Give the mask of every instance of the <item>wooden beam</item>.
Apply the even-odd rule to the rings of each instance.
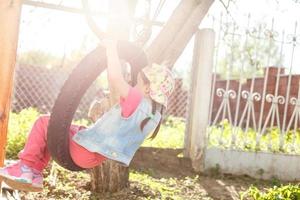
[[[160,63],[162,56],[168,47],[173,43],[176,36],[180,31],[186,22],[193,11],[197,6],[200,2],[196,0],[181,0],[180,2],[174,10],[172,14],[169,18],[165,25],[159,33],[154,39],[150,46],[146,49],[146,53],[148,57],[149,61],[149,63],[155,62],[156,63]]]
[[[165,61],[166,65],[169,67],[173,67],[173,66],[181,54],[192,37],[196,32],[197,31],[200,24],[204,18],[207,14],[209,9],[213,3],[215,1],[213,0],[202,0],[194,9],[187,20],[185,21],[183,25],[175,36],[174,40],[172,42],[165,51],[163,55],[160,59],[160,62]]]
[[[18,39],[19,25],[21,10],[22,0],[1,0],[0,3],[0,66],[0,167],[4,164],[5,153],[5,149],[7,137],[8,126],[8,122],[13,84],[13,79],[16,60],[16,55]]]
[[[149,62],[161,63],[165,65],[171,69],[177,60],[192,37],[198,29],[201,22],[206,15],[214,0],[181,0],[181,1],[176,8],[160,32],[146,50]]]
[[[35,1],[29,0],[23,0],[23,4],[26,5],[31,6],[44,8],[49,9],[66,12],[77,14],[84,14],[84,10],[79,8],[70,7],[66,6],[53,4],[42,2]],[[160,26],[160,27],[164,25],[164,22],[158,21],[149,21],[137,18],[131,18],[131,20],[135,22],[142,23],[152,24],[154,26]],[[103,12],[97,12],[93,11],[92,10],[91,15],[96,16],[107,16],[107,13]]]

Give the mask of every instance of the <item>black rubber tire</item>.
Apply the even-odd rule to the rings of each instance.
[[[106,52],[104,47],[99,46],[86,56],[74,69],[64,84],[57,98],[53,108],[48,127],[47,141],[48,149],[52,157],[58,164],[67,169],[73,171],[80,171],[84,169],[76,165],[71,158],[69,151],[69,129],[74,115],[82,97],[86,91],[106,67]],[[120,59],[127,61],[131,66],[132,84],[136,84],[137,72],[147,65],[147,59],[143,50],[129,42],[119,41],[117,46]]]

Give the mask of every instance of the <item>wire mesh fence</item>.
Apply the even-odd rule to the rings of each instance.
[[[12,107],[12,111],[17,112],[29,107],[33,107],[37,109],[42,113],[50,113],[53,106],[56,98],[63,84],[70,74],[70,70],[58,69],[54,71],[46,68],[30,66],[23,65],[19,65],[16,70],[16,77],[14,89]],[[97,94],[100,88],[93,84],[86,93],[82,99],[82,101],[77,109],[75,119],[83,118],[87,118],[87,114],[89,107],[89,105],[93,100]]]

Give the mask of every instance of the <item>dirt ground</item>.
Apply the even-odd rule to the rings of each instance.
[[[277,180],[266,181],[258,180],[245,176],[236,176],[221,174],[216,170],[212,170],[205,174],[194,173],[190,165],[190,163],[182,158],[173,158],[179,151],[172,150],[167,153],[155,150],[149,153],[149,149],[143,152],[139,152],[130,168],[130,182],[129,187],[119,192],[112,194],[92,194],[90,191],[90,178],[89,174],[84,172],[78,173],[69,172],[65,170],[59,170],[57,182],[54,187],[50,185],[49,173],[49,169],[45,171],[45,176],[49,176],[45,180],[45,188],[43,192],[39,193],[20,193],[21,199],[27,200],[46,199],[100,199],[123,200],[156,199],[172,199],[215,200],[232,200],[240,199],[240,193],[247,190],[252,184],[261,189],[271,187],[275,184],[279,184]]]
[[[118,200],[152,199],[190,199],[196,200],[200,199],[209,200],[213,199],[215,200],[240,199],[240,193],[246,190],[252,184],[262,188],[270,187],[272,184],[271,182],[255,180],[251,178],[244,176],[218,175],[209,175],[187,174],[185,176],[179,175],[175,172],[166,174],[158,169],[148,169],[157,174],[153,178],[157,184],[157,182],[165,186],[171,187],[175,190],[171,193],[165,194],[158,189],[154,189],[150,184],[146,184],[140,181],[130,180],[130,184],[128,188],[114,194],[103,194],[105,195],[92,194],[89,191],[90,186],[89,179],[80,179],[74,175],[72,181],[72,176],[68,176],[63,182],[68,181],[73,182],[72,187],[66,184],[66,188],[62,187],[57,188],[53,187],[46,183],[46,187],[42,193],[21,193],[21,199],[27,200],[46,199],[105,199]],[[169,180],[172,178],[176,178],[176,184],[172,181]],[[144,173],[143,171],[139,171],[137,172]]]

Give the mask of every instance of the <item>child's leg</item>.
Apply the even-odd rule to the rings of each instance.
[[[0,169],[0,179],[4,179],[5,182],[12,187],[18,190],[37,191],[42,190],[43,186],[43,177],[41,172],[47,165],[50,159],[50,155],[47,146],[47,130],[50,116],[44,115],[38,118],[35,122],[28,136],[27,141],[23,150],[19,154],[20,161],[15,164],[5,167]],[[75,125],[71,125],[70,133],[75,134],[82,127]]]
[[[50,117],[51,116],[45,115],[44,116],[40,116],[35,122],[29,134],[27,141],[23,150],[19,153],[19,157],[21,161],[21,162],[30,167],[39,171],[42,171],[47,165],[49,161],[50,157],[50,155],[47,146],[47,129]]]
[[[34,124],[29,135],[25,146],[22,152],[19,153],[19,157],[22,163],[26,165],[39,171],[41,171],[46,167],[48,163],[50,158],[50,154],[47,147],[47,129],[50,117],[50,116],[46,115],[38,118]],[[70,144],[69,148],[71,156],[75,163],[80,166],[84,168],[91,168],[100,164],[106,159],[101,155],[96,153],[90,152],[74,142],[72,138],[78,131],[85,127],[72,124],[69,132],[70,136]]]
[[[0,169],[0,177],[10,186],[18,190],[38,191],[42,190],[43,186],[43,177],[41,172],[47,165],[49,161],[50,157],[47,147],[47,141],[46,143],[47,135],[47,131],[48,123],[50,118],[47,114],[39,117],[35,122],[28,136],[27,141],[23,150],[19,154],[20,161],[15,164],[5,167]]]
[[[4,180],[8,185],[18,190],[38,191],[42,190],[43,186],[43,177],[41,172],[46,166],[50,158],[49,152],[48,152],[46,144],[46,131],[48,124],[49,116],[40,116],[35,122],[30,132],[26,142],[25,147],[19,154],[20,161],[14,164],[5,167],[0,169],[0,178]]]
[[[45,115],[39,117],[35,122],[28,136],[28,138],[24,148],[19,154],[20,162],[0,169],[0,178],[4,179],[7,184],[16,189],[21,190],[34,191],[38,191],[42,190],[43,186],[43,177],[41,172],[47,165],[50,159],[50,155],[47,146],[47,130],[50,117],[51,116]],[[94,153],[88,151],[71,140],[70,143],[70,153],[76,164],[85,168],[93,167],[100,164],[106,158],[98,154]],[[70,138],[78,132],[82,127],[72,124],[70,128]]]

